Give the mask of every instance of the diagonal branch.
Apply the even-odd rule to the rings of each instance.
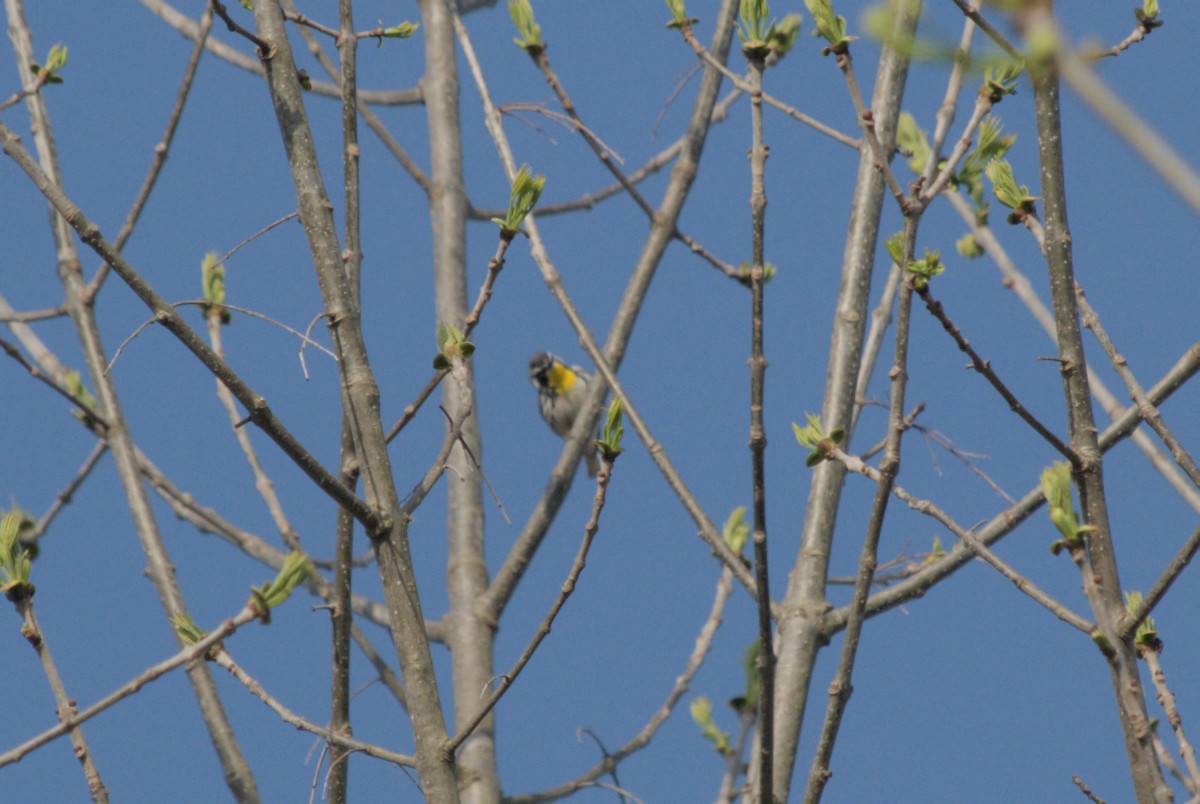
[[[927,283],[917,291],[929,311],[938,321],[955,342],[959,349],[971,359],[971,366],[989,382],[1014,412],[1048,443],[1074,465],[1079,462],[1079,458],[1071,448],[1065,444],[1022,404],[1001,380],[991,367],[990,362],[981,358],[955,324],[948,317],[941,302],[934,298]]]
[[[1141,417],[1162,440],[1179,466],[1196,487],[1200,487],[1200,468],[1185,448],[1167,427],[1158,408],[1149,401],[1145,391],[1129,368],[1126,360],[1117,350],[1101,323],[1098,315],[1087,301],[1082,288],[1076,286],[1076,297],[1083,316],[1083,325],[1093,331],[1118,375],[1126,386],[1134,403],[1138,406]]]
[[[83,214],[36,164],[15,133],[0,121],[0,147],[12,158],[88,246],[111,265],[113,269],[155,315],[158,322],[174,335],[219,379],[223,382],[247,409],[251,420],[258,426],[326,493],[340,504],[348,506],[365,526],[374,529],[377,525],[376,515],[317,461],[276,417],[262,397],[254,392],[199,336],[117,251],[94,223]]]
[[[911,508],[934,519],[944,526],[970,550],[1012,582],[1017,589],[1037,602],[1061,620],[1090,636],[1095,629],[1095,624],[1078,615],[1048,594],[1001,559],[980,540],[978,535],[955,522],[943,509],[929,501],[917,498],[898,485],[893,485],[891,493]],[[877,481],[881,473],[857,457],[847,455],[836,449],[830,457],[840,462],[850,471]]]
[[[874,616],[922,596],[937,584],[972,560],[974,553],[964,546],[958,546],[911,576],[889,588],[876,593],[869,599],[866,611],[867,616]],[[1045,500],[1040,486],[1036,486],[1011,506],[1000,512],[981,528],[973,531],[982,545],[991,546],[1012,531],[1040,507]],[[1200,341],[1188,349],[1168,372],[1148,393],[1154,404],[1160,404],[1200,371]],[[1100,451],[1107,451],[1132,433],[1141,421],[1137,406],[1130,406],[1099,437]],[[821,633],[826,640],[844,628],[849,612],[848,606],[827,612]],[[1200,539],[1200,530],[1188,542]]]

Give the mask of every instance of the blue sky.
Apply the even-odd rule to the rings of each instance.
[[[868,622],[826,796],[827,802],[1067,800],[1076,774],[1110,802],[1132,796],[1107,670],[1093,645],[976,562],[920,599]],[[587,727],[612,750],[632,737],[660,704],[684,664],[710,604],[719,567],[631,431],[581,584],[543,647],[498,708],[499,763],[506,793],[534,792],[567,781],[598,762],[597,747],[576,731]],[[810,476],[790,425],[819,408],[856,153],[768,110],[767,256],[780,270],[767,289],[767,474],[773,593],[782,596],[798,541]],[[1153,384],[1196,339],[1195,215],[1068,91],[1063,92],[1064,140],[1076,275],[1143,386]],[[714,521],[750,501],[747,292],[675,244],[657,274],[619,376],[657,438]],[[40,1],[27,9],[39,55],[60,40],[71,48],[65,83],[47,91],[68,194],[108,234],[119,227],[166,121],[191,45],[140,5]],[[266,89],[249,73],[206,55],[163,175],[125,257],[170,301],[197,298],[202,255],[227,250],[296,207]],[[111,461],[106,457],[47,535],[35,571],[37,614],[72,696],[85,706],[175,649],[150,584]],[[662,3],[535,2],[552,61],[587,124],[633,169],[674,141],[687,120],[696,79],[663,111],[696,57],[670,30]],[[514,525],[487,509],[488,562],[496,568],[540,494],[561,445],[539,419],[524,364],[539,349],[585,363],[578,341],[518,239],[475,338],[484,467]],[[138,444],[182,488],[242,527],[278,543],[206,374],[168,333],[149,328],[127,346],[112,372]],[[363,126],[364,320],[388,423],[427,381],[435,345],[428,218],[424,196]],[[116,801],[212,801],[228,796],[184,677],[175,673],[84,727],[94,756]],[[984,259],[968,263],[953,252],[964,226],[944,202],[926,215],[917,248],[940,248],[948,269],[932,286],[952,318],[1028,407],[1061,433],[1066,423],[1054,347]],[[1056,454],[1013,416],[928,315],[916,310],[908,400],[927,403],[920,423],[947,436],[1014,498],[1030,490]],[[693,695],[709,695],[725,728],[735,719],[720,703],[741,692],[741,654],[756,632],[752,601],[735,593],[704,669],[653,744],[621,765],[620,784],[646,802],[712,801],[723,768],[686,713]],[[0,363],[0,495],[40,516],[93,447],[62,401],[9,360]],[[239,315],[224,334],[231,362],[327,467],[336,465],[340,416],[335,366],[311,351],[305,380],[290,334]],[[619,196],[588,211],[540,221],[550,255],[593,333],[605,334],[648,226],[634,204]],[[1097,71],[1145,120],[1185,152],[1196,136],[1197,8],[1165,3],[1166,26]],[[1110,452],[1104,469],[1124,586],[1146,589],[1196,524],[1196,515],[1127,442]],[[234,658],[287,705],[319,723],[328,713],[328,617],[301,594],[264,627],[249,626],[228,642]],[[680,227],[733,264],[749,258],[749,116],[744,101],[712,133]],[[288,223],[239,252],[228,264],[229,300],[303,330],[321,305],[300,227]],[[0,293],[18,310],[60,303],[44,201],[8,158],[0,162]],[[215,538],[197,533],[156,500],[158,520],[196,621],[211,627],[240,608],[251,586],[274,574]],[[214,668],[236,731],[267,801],[306,800],[320,744],[290,728]],[[591,504],[582,473],[504,619],[496,642],[498,672],[518,656],[565,578]],[[582,141],[544,118],[530,115],[505,120],[517,157],[548,177],[544,203],[571,199],[611,181]],[[963,464],[916,433],[907,434],[899,483],[971,526],[1006,504]],[[767,90],[844,132],[854,134],[853,109],[833,60],[821,58],[808,15],[798,48],[766,76]],[[53,698],[13,615],[0,632],[5,749],[53,724]],[[466,19],[497,103],[552,103],[550,91],[519,49],[501,8]],[[1200,594],[1189,570],[1157,611],[1165,668],[1188,724],[1200,673],[1194,614]],[[1043,510],[999,544],[998,553],[1059,600],[1087,615],[1075,567],[1046,549],[1056,536]],[[294,522],[314,555],[330,556],[335,506],[258,433],[251,434]],[[12,801],[84,801],[87,791],[64,739],[0,771],[0,787]],[[462,101],[468,194],[477,207],[501,207],[509,193],[465,69]],[[445,612],[444,491],[420,508],[410,531],[427,616]],[[403,751],[412,749],[403,716],[356,653],[355,735]],[[360,48],[360,84],[373,88],[412,87],[424,69],[420,39]],[[392,447],[398,488],[411,489],[438,450],[444,421],[432,407]],[[1026,82],[996,110],[1018,139],[1009,156],[1019,179],[1039,195],[1031,92]],[[893,503],[883,535],[881,561],[954,541],[932,521]],[[874,486],[848,479],[831,572],[852,574]],[[1133,28],[1130,5],[1061,9],[1072,41],[1114,44]],[[390,765],[354,758],[351,801],[419,801],[416,786]],[[110,355],[149,315],[114,277],[97,304]],[[929,130],[945,90],[947,64],[919,63],[909,79],[904,106]],[[328,186],[337,187],[340,111],[332,99],[308,96]],[[796,772],[807,772],[840,638],[818,660]],[[1048,284],[1032,237],[992,215],[998,238],[1041,293]],[[383,109],[379,115],[420,164],[429,162],[421,109]],[[1162,411],[1186,447],[1200,440],[1196,388],[1184,387]],[[496,244],[493,225],[472,223],[467,246],[472,299]],[[36,332],[68,365],[84,368],[69,320],[38,323]],[[921,34],[954,43],[962,24],[953,4],[930,2]],[[418,17],[414,3],[358,5],[359,28]],[[878,408],[865,411],[853,446],[863,450],[883,436],[885,417]],[[865,37],[853,47],[860,80],[870,90],[878,48]],[[1089,359],[1121,400],[1127,397],[1089,335]],[[716,4],[690,4],[706,42]],[[17,89],[16,69],[0,59],[0,97]],[[22,106],[0,116],[32,144]],[[373,567],[356,575],[357,590],[379,593]],[[878,370],[867,393],[886,400],[886,369]],[[307,3],[301,10],[332,23],[330,4]],[[885,205],[884,233],[902,225],[894,204]],[[655,203],[666,182],[661,174],[642,186]],[[575,801],[612,801],[612,792],[583,791]],[[214,35],[248,55],[251,48],[219,29]],[[960,102],[970,104],[978,79],[969,79]],[[386,632],[368,626],[386,656]],[[857,27],[858,6],[838,9]]]

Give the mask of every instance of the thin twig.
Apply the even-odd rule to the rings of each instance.
[[[959,96],[968,67],[971,47],[977,26],[968,18],[964,23],[960,41],[952,60],[953,65],[942,102],[935,119],[935,124],[926,163],[920,174],[921,186],[929,186],[938,167],[943,146],[956,113]]]
[[[488,270],[474,306],[464,321],[463,337],[468,339],[478,324],[484,309],[492,296],[495,283],[505,264],[505,255],[513,240],[500,231],[496,250],[488,265]],[[436,371],[412,403],[405,407],[399,420],[387,431],[386,439],[389,444],[413,419],[424,403],[449,373],[449,369],[441,369]]]
[[[510,114],[517,111],[537,113],[557,123],[566,129],[578,132],[603,155],[602,160],[607,162],[610,158],[623,165],[624,159],[573,113],[573,108],[565,114],[546,108],[545,104],[537,103],[515,102],[498,106],[498,111],[502,114]],[[544,49],[541,54],[546,55]]]
[[[590,737],[600,751],[606,764],[611,764],[611,768],[610,775],[613,781],[613,785],[612,789],[618,793],[620,804],[628,804],[626,792],[620,788],[620,783],[617,771],[617,764],[614,762],[610,762],[612,756],[603,742],[595,733],[592,729],[586,727],[582,727],[576,731],[577,740],[581,742],[580,738],[584,735]]]
[[[1099,59],[1109,57],[1116,57],[1133,45],[1142,41],[1155,29],[1154,19],[1147,17],[1136,25],[1128,36],[1112,47],[1107,49],[1083,56],[1089,59]]]
[[[69,314],[65,304],[57,307],[40,310],[0,313],[0,323],[16,322],[27,323],[60,318]]]
[[[290,220],[294,219],[298,217],[298,212],[292,212],[266,225],[256,232],[248,236],[219,258],[217,265],[223,265],[230,259],[240,250],[275,228]]]
[[[448,368],[436,372],[430,379],[412,402],[405,407],[400,418],[389,429],[386,435],[386,440],[390,443],[413,419],[422,406],[448,373]]]
[[[550,65],[547,48],[540,48],[532,57],[571,121],[605,168],[616,178],[617,182],[650,220],[654,218],[654,209],[636,187],[636,182],[629,177],[613,162],[613,158],[623,164],[623,160],[597,137],[583,122],[574,104],[561,81]],[[715,257],[689,235],[677,229],[674,236],[727,276],[746,284],[748,279],[731,266]]]
[[[338,358],[330,349],[311,339],[305,334],[262,313],[235,305],[227,304],[221,304],[223,308],[233,311],[267,322],[284,330],[296,337],[305,345],[311,345],[324,353],[336,362]],[[163,323],[160,316],[155,316],[142,322],[119,346],[115,351],[105,370],[106,374],[110,373],[117,360],[127,346],[147,328],[156,323]],[[198,306],[204,308],[210,306],[208,301],[201,299],[171,303],[170,307]]]
[[[76,719],[76,705],[68,693],[59,673],[45,638],[34,612],[32,586],[25,586],[25,593],[18,597],[10,596],[18,613],[24,621],[21,633],[34,649],[40,661],[56,702],[56,713],[61,723],[71,724],[68,731],[74,752],[82,767],[92,800],[98,804],[107,804],[109,796],[89,749],[81,725],[72,722]]]
[[[456,439],[469,459],[473,468],[477,471],[497,506],[507,525],[512,525],[511,521],[498,494],[485,473],[480,462],[461,431],[461,427]],[[449,414],[444,407],[439,407],[449,423],[450,420]],[[461,410],[471,410],[465,406]]]
[[[281,718],[285,722],[300,730],[314,734],[337,746],[368,755],[403,767],[416,767],[415,757],[398,753],[330,731],[328,727],[319,726],[293,712],[268,693],[259,682],[248,674],[232,659],[227,650],[222,648],[215,651],[212,661],[225,669],[250,692],[257,697]]]
[[[982,359],[947,315],[942,304],[932,296],[928,284],[917,290],[929,311],[938,321],[946,332],[952,337],[959,349],[971,359],[971,366],[989,382],[1014,412],[1048,443],[1074,465],[1079,464],[1079,459],[1074,450],[1064,443],[1022,404],[1000,379],[991,367],[990,362]]]
[[[351,295],[361,312],[362,222],[357,103],[358,89],[357,70],[358,40],[354,35],[353,6],[351,0],[338,0],[340,30],[337,39],[341,69],[339,80],[341,91],[345,246],[342,253],[346,281],[351,287]],[[353,610],[354,520],[348,510],[338,507],[335,529],[335,561],[330,602],[331,640],[331,680],[329,732],[351,736],[351,665],[350,644],[355,628]],[[361,463],[357,453],[350,407],[343,396],[339,465],[339,478],[351,489],[357,485]],[[326,742],[330,757],[326,799],[332,804],[345,804],[349,782],[349,752],[343,747]]]
[[[1142,418],[1160,438],[1180,468],[1196,486],[1200,488],[1200,468],[1189,453],[1167,427],[1158,408],[1149,402],[1145,391],[1131,371],[1125,358],[1117,350],[1093,307],[1089,304],[1081,287],[1076,285],[1076,297],[1083,316],[1082,324],[1094,333],[1109,359],[1112,366],[1129,391],[1131,399],[1137,404]]]
[[[471,408],[463,408],[455,418],[451,419],[445,408],[439,406],[447,420],[448,427],[439,451],[422,478],[403,500],[402,508],[409,516],[416,510],[447,469],[450,454],[456,444],[460,442],[463,424],[471,412]]]
[[[763,102],[840,143],[855,150],[859,149],[859,141],[824,124],[767,93],[763,92],[762,97]],[[749,85],[743,78],[730,70],[712,55],[695,36],[690,25],[680,27],[680,33],[706,65],[717,70],[743,93],[750,93]]]
[[[0,768],[18,761],[33,751],[45,745],[139,691],[145,686],[173,670],[202,658],[209,649],[250,621],[258,619],[257,613],[248,606],[232,619],[227,620],[201,640],[180,650],[170,658],[146,669],[118,689],[64,721],[16,747],[0,755]]]
[[[1152,648],[1139,645],[1138,650],[1141,657],[1147,664],[1156,693],[1156,699],[1162,707],[1168,723],[1175,735],[1180,755],[1188,771],[1189,778],[1186,786],[1193,794],[1200,789],[1200,766],[1197,762],[1196,752],[1184,732],[1182,720],[1176,702],[1176,698],[1168,686],[1159,656],[1159,651]]]
[[[710,610],[696,638],[693,649],[687,660],[683,671],[676,679],[665,700],[639,732],[629,741],[579,777],[550,789],[539,793],[515,795],[505,799],[512,804],[529,804],[558,800],[592,784],[594,780],[604,775],[626,758],[648,745],[689,687],[692,679],[701,666],[712,645],[714,637],[723,617],[725,608],[733,590],[732,574],[726,567],[720,574]]]
[[[1009,504],[1017,502],[1006,491],[975,463],[970,459],[975,458],[987,458],[987,455],[972,453],[962,449],[955,445],[945,434],[919,424],[914,424],[913,428],[924,438],[945,450],[968,467],[970,471],[979,477],[1003,499]]]
[[[243,27],[232,19],[224,5],[218,0],[210,0],[215,12],[225,23],[229,31],[242,36],[255,45],[261,60],[269,60],[273,55],[271,47],[254,33]]]
[[[1155,731],[1153,738],[1155,753],[1158,760],[1167,773],[1176,778],[1179,782],[1193,797],[1189,799],[1188,804],[1198,804],[1195,791],[1191,789],[1191,780],[1183,774],[1171,753],[1163,743],[1157,731]]]
[[[1133,635],[1137,628],[1151,613],[1183,571],[1188,566],[1200,547],[1200,527],[1198,527],[1183,544],[1152,586],[1145,594],[1141,603],[1134,612],[1127,614],[1121,620],[1118,634],[1123,639],[1128,639]]]
[[[1104,800],[1095,795],[1087,784],[1078,775],[1072,776],[1072,782],[1076,785],[1089,801],[1095,804],[1107,804]]]
[[[341,38],[341,32],[316,21],[294,10],[286,9],[284,12],[285,18],[299,25],[306,26],[314,30],[326,35],[335,40],[335,44],[340,42]]]
[[[751,353],[748,361],[750,372],[750,426],[749,439],[753,509],[753,542],[759,651],[756,662],[759,681],[757,762],[763,779],[772,779],[774,732],[775,659],[769,583],[766,508],[765,454],[767,443],[764,424],[764,390],[767,361],[764,354],[764,266],[765,216],[767,201],[765,186],[765,166],[769,151],[764,139],[762,112],[762,76],[765,68],[762,55],[746,50],[749,73],[752,130],[750,150],[751,176],[751,194],[750,199],[752,246],[750,274],[751,300]],[[775,800],[770,785],[759,785],[760,804],[771,804]]]
[[[195,44],[191,53],[163,134],[154,148],[150,166],[121,227],[114,239],[115,248],[120,252],[131,237],[165,164],[196,76],[205,45],[209,40],[213,19],[213,11],[211,5],[205,4],[195,35]],[[89,283],[84,296],[86,303],[91,304],[98,294],[110,270],[108,262],[102,262]]]
[[[298,534],[288,519],[282,503],[275,491],[275,483],[264,469],[246,429],[240,426],[242,418],[232,394],[224,384],[217,380],[216,385],[217,396],[229,419],[234,436],[255,479],[255,487],[267,508],[284,543],[290,550],[305,552]],[[214,307],[205,314],[212,348],[222,359],[226,358],[221,335],[221,311]]]
[[[407,708],[406,698],[402,682],[378,652],[357,624],[353,624],[351,630],[351,637],[375,670],[379,679],[393,696],[402,708]]]
[[[1063,78],[1078,95],[1106,123],[1123,138],[1132,149],[1155,170],[1164,181],[1196,212],[1200,212],[1200,175],[1151,125],[1147,120],[1125,104],[1078,56],[1068,52],[1059,54],[1058,65]]]
[[[862,401],[867,397],[868,386],[876,368],[886,334],[892,319],[892,312],[904,273],[897,264],[892,262],[878,303],[870,315],[871,323],[862,347],[855,387],[856,402],[847,432],[852,433],[856,430],[858,419],[863,407]]]
[[[925,206],[942,193],[952,180],[960,162],[966,155],[973,141],[975,133],[994,105],[988,95],[977,95],[972,114],[967,123],[962,134],[949,155],[937,176],[928,183],[920,194],[920,203]]]
[[[964,0],[951,0],[958,6],[965,16],[973,22],[1015,61],[1021,61],[1025,56],[1014,46],[993,26],[979,13],[978,9],[971,6]]]
[[[843,74],[856,111],[856,117],[863,132],[864,138],[875,158],[876,169],[880,171],[885,183],[903,212],[909,204],[902,189],[891,168],[890,154],[879,140],[875,130],[874,112],[866,106],[861,92],[849,50],[836,54],[837,65]]]
[[[67,486],[57,493],[53,502],[43,515],[39,519],[32,532],[25,539],[35,543],[44,535],[61,509],[71,502],[76,492],[89,475],[107,449],[107,443],[101,438],[94,445],[92,450]]]
[[[1,112],[18,103],[25,98],[31,95],[38,93],[49,81],[54,73],[44,68],[40,68],[32,82],[27,86],[23,87],[12,94],[11,96],[0,103],[0,112]]]
[[[282,567],[287,553],[271,544],[261,537],[237,527],[223,518],[218,512],[197,502],[192,495],[178,488],[147,458],[139,452],[137,457],[139,470],[155,492],[169,505],[176,516],[190,523],[201,532],[217,535],[253,559],[277,571]],[[360,595],[353,595],[352,608],[356,615],[386,628],[390,618],[384,605]],[[332,596],[332,588],[324,578],[315,573],[305,583],[306,590],[328,601]],[[438,623],[426,622],[426,632],[432,641],[444,640],[444,631]]]
[[[605,504],[607,488],[611,477],[615,456],[602,454],[599,474],[590,517],[585,526],[584,536],[567,577],[550,609],[536,630],[535,634],[509,671],[502,675],[500,685],[494,690],[480,709],[457,734],[446,742],[444,749],[449,755],[454,753],[483,721],[513,684],[542,642],[549,634],[557,616],[573,592],[586,563],[587,556],[599,528],[600,516]]]
[[[743,757],[756,723],[756,710],[750,707],[741,707],[738,711],[738,730],[737,735],[725,757],[725,768],[717,795],[716,804],[731,804],[740,791],[736,781],[745,775],[748,766]]]

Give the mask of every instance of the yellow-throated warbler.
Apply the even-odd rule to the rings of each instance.
[[[585,402],[590,375],[579,366],[568,366],[549,352],[539,352],[530,359],[528,368],[530,380],[538,392],[539,409],[543,418],[555,433],[566,439]],[[590,445],[585,452],[589,477],[595,477],[599,470],[599,460],[594,445]]]

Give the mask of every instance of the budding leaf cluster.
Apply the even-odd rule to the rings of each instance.
[[[64,378],[64,383],[67,393],[76,401],[80,403],[81,407],[72,409],[71,414],[86,426],[93,427],[97,422],[93,412],[96,408],[97,403],[94,397],[83,383],[78,371],[69,371]]]
[[[945,556],[946,552],[941,542],[939,537],[934,535],[930,550],[923,559],[923,564],[931,564],[936,562]]]
[[[513,181],[510,193],[510,200],[504,219],[493,218],[492,222],[496,223],[501,229],[501,236],[510,241],[517,233],[526,234],[521,227],[526,217],[538,202],[546,181],[545,175],[534,176],[527,165],[522,165]]]
[[[282,567],[274,580],[266,582],[260,587],[253,587],[248,605],[252,606],[263,623],[269,623],[271,611],[286,601],[297,586],[305,581],[313,571],[313,563],[303,552],[294,551],[286,558]]]
[[[739,12],[740,20],[738,34],[743,46],[743,53],[747,58],[763,60],[770,56],[782,57],[793,47],[799,35],[802,23],[802,15],[795,13],[787,15],[781,21],[769,20],[769,6],[766,0],[741,0]]]
[[[469,360],[475,350],[474,344],[467,340],[460,329],[443,323],[439,325],[437,336],[438,352],[433,361],[433,367],[439,371],[448,370],[456,359]]]
[[[795,436],[800,445],[811,451],[806,460],[806,466],[811,467],[827,459],[829,453],[844,441],[845,433],[843,429],[836,429],[827,435],[823,431],[820,420],[815,414],[806,414],[807,424],[804,428],[793,422],[792,426]]]
[[[773,26],[773,31],[768,41],[768,45],[772,52],[781,57],[789,52],[797,40],[801,30],[803,17],[798,12],[787,15]]]
[[[743,658],[743,670],[745,682],[745,691],[742,696],[736,697],[730,702],[732,707],[739,712],[753,711],[757,708],[761,693],[761,675],[758,667],[761,651],[761,641],[756,638],[747,649]]]
[[[176,613],[172,618],[172,624],[174,629],[185,645],[191,646],[203,640],[209,633],[198,626],[187,612]]]
[[[1009,162],[1002,159],[992,159],[984,170],[993,185],[993,192],[1000,203],[1012,210],[1007,219],[1010,224],[1016,224],[1035,213],[1035,203],[1039,198],[1030,195],[1027,186],[1018,185]]]
[[[180,639],[185,645],[190,646],[197,644],[208,636],[209,632],[199,627],[187,612],[175,614],[172,620],[172,625]],[[212,660],[224,647],[222,642],[217,642],[205,651],[204,656],[205,660]]]
[[[218,315],[222,324],[228,324],[231,320],[231,315],[225,307],[225,273],[223,264],[219,262],[218,255],[214,252],[208,252],[202,262],[202,287],[204,298],[203,309],[206,315]]]
[[[956,187],[964,187],[975,205],[977,215],[986,214],[987,206],[983,199],[984,189],[983,174],[993,160],[1001,159],[1015,143],[1017,134],[1003,135],[1003,123],[997,116],[989,115],[981,123],[978,130],[975,147],[966,155],[961,166],[951,179],[951,183]]]
[[[29,512],[14,503],[11,510],[7,512],[0,510],[0,517],[13,516],[17,522],[17,532],[16,537],[18,546],[27,552],[31,561],[36,561],[40,554],[39,535],[37,531],[38,522]]]
[[[380,38],[393,38],[404,39],[409,38],[419,30],[419,23],[408,21],[404,21],[397,25],[384,27],[381,20],[379,22]]]
[[[914,276],[913,285],[915,289],[920,290],[926,287],[929,281],[934,277],[943,273],[944,267],[940,262],[940,251],[925,248],[925,257],[921,260],[910,261],[905,269]]]
[[[668,8],[672,15],[672,20],[668,22],[666,27],[670,29],[680,29],[685,26],[693,24],[696,20],[687,16],[685,5],[683,0],[665,0]]]
[[[747,262],[741,262],[738,267],[738,279],[748,285],[750,281],[752,266]],[[777,272],[777,268],[772,263],[764,262],[763,269],[762,281],[764,285],[770,282],[775,276]]]
[[[738,36],[742,43],[744,56],[751,59],[765,59],[770,51],[769,41],[775,37],[775,20],[769,20],[769,6],[766,0],[740,0]]]
[[[904,153],[908,155],[907,165],[914,174],[919,175],[923,172],[928,158],[930,149],[926,136],[910,113],[904,111],[897,120],[896,143]]]
[[[757,639],[750,644],[745,652],[743,659],[744,692],[729,701],[729,706],[743,718],[747,715],[752,715],[757,709],[761,695],[761,676],[759,668],[761,653],[761,642]],[[707,697],[701,696],[693,700],[690,707],[693,719],[700,727],[702,737],[712,743],[714,750],[728,759],[734,755],[734,749],[730,743],[730,735],[718,728],[713,717],[711,703]]]
[[[601,431],[601,437],[595,442],[603,455],[610,460],[615,459],[624,449],[620,446],[623,438],[623,404],[620,399],[616,397],[611,403],[608,410],[605,423]]]
[[[1143,0],[1143,4],[1141,8],[1135,8],[1134,13],[1137,20],[1144,30],[1148,33],[1154,29],[1163,25],[1163,21],[1158,17],[1159,11],[1159,7],[1158,0]]]
[[[1134,644],[1139,648],[1157,653],[1161,652],[1163,644],[1159,637],[1156,625],[1152,617],[1146,616],[1135,631]],[[1142,607],[1143,597],[1139,591],[1125,591],[1126,612],[1132,615],[1136,611]]]
[[[984,249],[977,241],[973,233],[968,232],[956,242],[956,250],[959,255],[968,260],[978,258],[984,254]]]
[[[1024,70],[1024,63],[1005,60],[997,64],[990,64],[985,68],[984,82],[979,91],[980,95],[986,97],[993,104],[999,103],[1006,95],[1016,95],[1016,80]]]
[[[700,728],[702,737],[712,743],[715,751],[726,757],[732,753],[732,747],[730,743],[730,733],[722,732],[716,725],[712,715],[712,706],[710,700],[705,696],[699,696],[690,703],[690,712],[693,720]]]
[[[813,18],[814,28],[812,35],[826,39],[828,45],[822,49],[822,55],[836,54],[841,55],[848,51],[850,43],[858,38],[846,35],[846,21],[844,17],[837,16],[832,7],[831,0],[805,0],[805,4]]]
[[[745,506],[739,506],[732,511],[723,526],[723,539],[734,554],[740,554],[747,540],[750,528],[745,519]]]
[[[60,74],[67,62],[68,48],[60,43],[53,46],[47,56],[45,66],[41,66],[35,62],[30,64],[30,69],[34,76],[46,84],[61,84],[64,80]]]
[[[884,245],[893,263],[897,265],[904,265],[903,242],[903,232],[898,231],[886,238]]]
[[[531,56],[537,57],[544,49],[540,26],[536,23],[531,5],[529,0],[510,0],[508,7],[510,16],[520,36],[513,40],[516,45],[527,52]]]
[[[1083,546],[1083,534],[1096,531],[1093,525],[1079,525],[1079,516],[1073,507],[1071,488],[1071,475],[1070,466],[1066,463],[1057,463],[1044,470],[1041,476],[1041,486],[1048,505],[1050,519],[1063,538],[1051,544],[1051,551],[1056,555],[1064,549],[1075,549]]]
[[[0,518],[0,588],[11,601],[32,597],[34,589],[30,582],[32,559],[30,550],[25,547],[20,538],[22,532],[30,527],[31,519],[19,509],[15,508]]]

